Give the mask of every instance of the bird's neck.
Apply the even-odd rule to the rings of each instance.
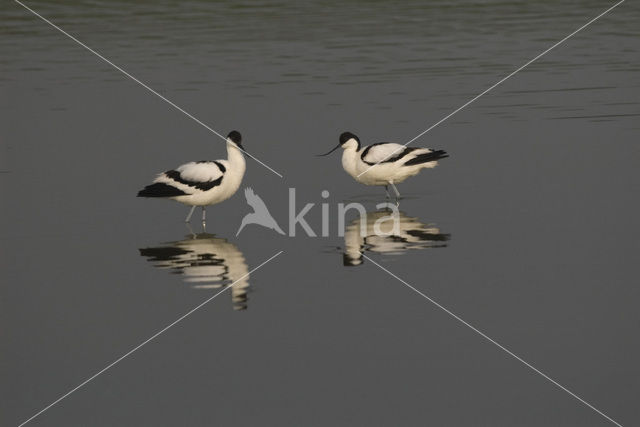
[[[238,171],[244,172],[246,165],[245,159],[243,154],[241,150],[232,143],[227,142],[228,159],[230,166]]]
[[[358,153],[356,147],[349,147],[344,150],[342,157],[342,164],[345,171],[355,179],[357,175],[356,166],[356,161]]]

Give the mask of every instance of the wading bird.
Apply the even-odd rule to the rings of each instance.
[[[139,197],[166,198],[174,200],[192,207],[185,221],[189,222],[196,207],[201,205],[202,211],[202,222],[206,221],[206,206],[219,203],[231,197],[238,189],[241,184],[246,168],[245,160],[243,155],[244,149],[241,144],[242,137],[238,131],[231,131],[226,138],[228,159],[222,160],[190,162],[182,165],[175,169],[160,174],[154,179],[153,184],[147,186],[136,195]]]
[[[344,132],[340,136],[338,145],[330,151],[319,156],[326,156],[340,147],[344,149],[342,163],[343,169],[358,182],[366,185],[379,186],[385,186],[387,197],[389,197],[388,186],[392,187],[396,196],[396,201],[400,198],[400,194],[395,185],[402,182],[408,178],[417,174],[424,168],[432,168],[437,165],[437,161],[448,156],[446,151],[415,147],[407,147],[397,143],[385,142],[378,143],[367,146],[362,146],[358,137],[350,132]]]

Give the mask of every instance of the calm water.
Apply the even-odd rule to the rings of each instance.
[[[33,8],[223,134],[234,128],[243,132],[246,149],[284,175],[282,179],[250,161],[244,182],[263,198],[283,229],[288,225],[288,187],[296,188],[296,207],[316,203],[306,218],[318,234],[322,223],[321,203],[328,203],[331,237],[282,236],[254,225],[235,235],[242,217],[250,211],[241,193],[208,211],[206,235],[195,220],[193,232],[181,222],[189,209],[171,202],[135,199],[135,193],[157,173],[187,161],[224,156],[222,141],[11,1],[0,5],[0,239],[1,255],[0,425],[16,425],[280,250],[285,252],[225,293],[36,419],[30,425],[88,425],[523,426],[609,426],[605,419],[492,345],[367,261],[362,252],[509,348],[625,426],[639,423],[640,369],[638,259],[639,248],[640,6],[627,2],[414,143],[448,150],[451,157],[398,187],[403,194],[401,232],[387,239],[357,232],[362,222],[368,231],[384,191],[355,184],[341,169],[339,157],[315,158],[335,145],[340,131],[352,130],[366,143],[411,138],[613,4],[601,1],[551,2],[325,2],[321,5],[257,1],[249,2],[27,2]],[[345,237],[337,236],[337,202],[364,202],[371,215],[366,219],[349,212]]]

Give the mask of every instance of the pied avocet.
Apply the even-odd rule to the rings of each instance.
[[[338,145],[327,153],[320,156],[326,156],[340,147],[344,149],[342,163],[344,170],[357,181],[365,185],[384,186],[389,197],[388,186],[392,187],[398,200],[400,194],[395,185],[402,182],[408,178],[417,174],[424,168],[432,168],[437,165],[437,161],[448,156],[444,150],[434,150],[426,148],[408,147],[396,143],[386,142],[378,143],[367,146],[362,146],[358,137],[350,132],[344,132],[340,136]]]
[[[241,144],[242,137],[238,131],[231,131],[226,138],[228,160],[201,161],[186,163],[177,168],[160,174],[154,179],[153,184],[147,186],[136,195],[140,197],[168,198],[193,207],[184,221],[189,222],[194,211],[197,206],[202,206],[202,222],[206,220],[206,206],[219,203],[231,197],[238,189],[241,184],[246,168],[245,160],[243,155],[244,149]]]

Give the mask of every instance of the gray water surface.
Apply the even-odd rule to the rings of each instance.
[[[345,237],[337,235],[337,203],[362,202],[373,216],[385,191],[357,184],[342,170],[338,153],[324,159],[313,156],[331,149],[344,129],[357,133],[365,144],[410,139],[613,4],[605,1],[308,2],[108,2],[96,1],[28,1],[28,5],[219,132],[242,131],[246,149],[285,177],[281,178],[251,160],[243,182],[261,196],[280,225],[287,230],[289,188],[296,188],[296,208],[315,202],[306,219],[319,235],[323,203],[329,204],[330,237],[309,238],[300,227],[292,238],[252,224],[236,236],[242,217],[251,211],[241,191],[223,204],[209,208],[206,235],[196,220],[189,231],[182,222],[189,208],[173,202],[134,198],[136,193],[158,173],[188,161],[226,157],[223,141],[12,1],[0,5],[0,235],[1,255],[0,425],[17,425],[282,249],[284,253],[242,280],[241,287],[224,293],[32,421],[29,425],[234,426],[272,425],[337,426],[606,426],[609,421],[475,333],[369,261],[368,257],[453,312],[621,424],[629,427],[640,422],[640,370],[638,260],[639,247],[640,7],[630,0],[413,143],[450,152],[439,166],[401,184],[404,234],[386,240],[349,234],[361,219],[350,210]]]

